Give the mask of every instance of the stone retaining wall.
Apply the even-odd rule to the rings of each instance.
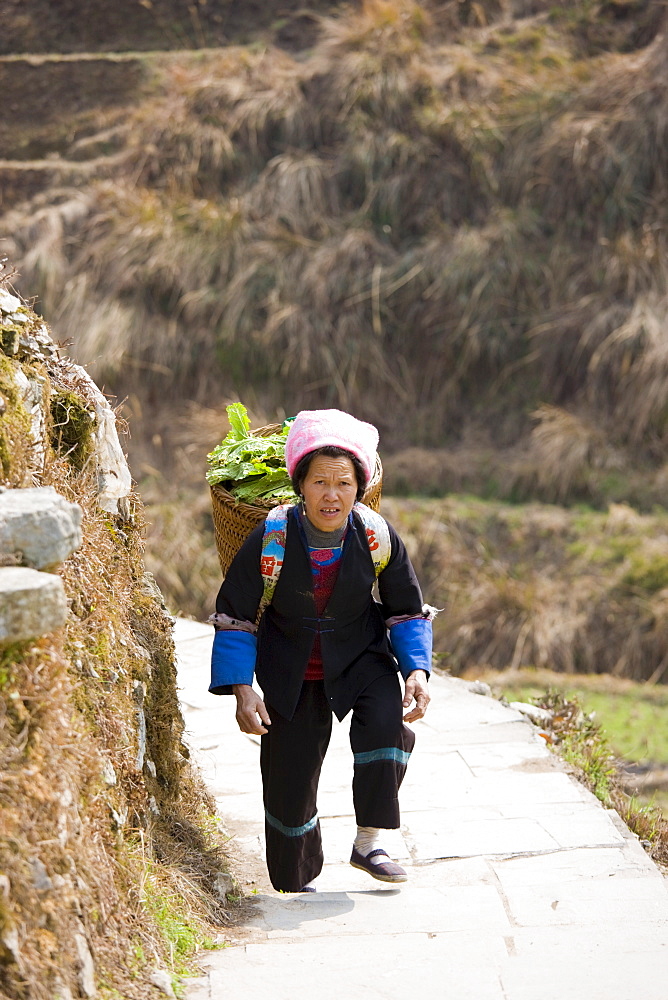
[[[0,487],[0,646],[31,639],[61,627],[66,622],[68,607],[63,582],[56,572],[58,567],[81,543],[82,507],[66,500],[51,487],[6,490]]]

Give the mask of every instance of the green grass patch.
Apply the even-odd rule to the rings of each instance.
[[[631,557],[631,563],[629,568],[625,573],[620,584],[632,590],[638,590],[652,594],[664,589],[668,588],[668,557],[660,553],[638,553]]]
[[[174,891],[160,876],[159,866],[148,861],[143,888],[142,903],[150,915],[167,948],[173,989],[177,997],[183,997],[185,988],[181,978],[193,973],[195,956],[203,949],[209,950],[219,947],[213,939],[202,921],[186,906],[182,897]],[[143,955],[135,954],[138,964],[143,967]]]

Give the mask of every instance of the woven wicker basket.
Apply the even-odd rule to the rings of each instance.
[[[241,545],[248,535],[266,516],[271,509],[276,506],[275,502],[258,500],[255,504],[247,504],[236,500],[221,484],[210,486],[215,538],[219,559],[223,575],[225,575],[233,559]],[[363,503],[379,512],[382,487],[382,464],[377,455],[374,473],[363,498]],[[280,431],[281,424],[271,424],[252,431],[255,436],[266,436]]]

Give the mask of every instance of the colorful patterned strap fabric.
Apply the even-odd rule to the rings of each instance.
[[[364,504],[357,502],[353,508],[363,521],[375,572],[376,578],[385,569],[389,562],[391,555],[391,543],[388,525],[382,516]]]
[[[281,571],[285,550],[287,531],[287,518],[292,505],[284,504],[271,509],[266,519],[260,559],[260,570],[263,582],[263,592],[256,621],[258,621],[271,600]],[[376,577],[383,571],[388,564],[391,556],[391,543],[388,525],[382,516],[358,501],[353,508],[363,522]]]
[[[260,568],[263,584],[263,592],[256,621],[260,618],[264,610],[271,601],[282,567],[285,550],[287,531],[287,518],[292,504],[282,504],[272,509],[266,517],[260,560]]]

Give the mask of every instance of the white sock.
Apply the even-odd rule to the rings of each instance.
[[[354,844],[355,849],[365,858],[374,850],[380,846],[378,842],[380,831],[381,830],[377,828],[357,826],[357,833]],[[387,859],[380,855],[370,859],[373,864],[383,863],[383,861]]]

